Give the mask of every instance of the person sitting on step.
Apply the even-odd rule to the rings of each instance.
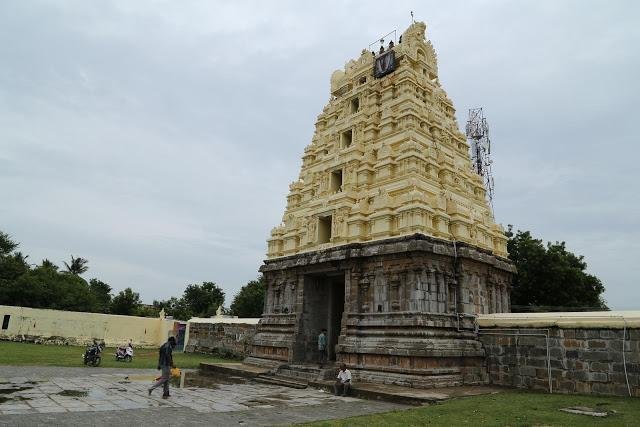
[[[344,363],[340,365],[340,370],[338,373],[336,381],[334,385],[334,394],[338,396],[340,391],[342,396],[346,396],[348,394],[351,387],[351,378],[352,380],[351,372],[347,368]]]

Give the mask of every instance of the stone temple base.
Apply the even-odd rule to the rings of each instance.
[[[417,234],[373,242],[352,244],[265,261],[261,269],[267,285],[264,313],[253,341],[251,362],[268,364],[295,364],[318,363],[317,336],[322,328],[327,330],[329,363],[346,363],[357,380],[418,387],[435,387],[487,383],[483,349],[476,335],[475,313],[509,312],[510,281],[515,269],[510,262],[477,248],[459,242],[455,243]]]

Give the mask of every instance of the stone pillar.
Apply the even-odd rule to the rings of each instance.
[[[457,282],[453,276],[450,276],[448,280],[447,291],[447,302],[446,311],[449,313],[455,313],[457,310]]]
[[[469,314],[473,313],[473,306],[470,301],[471,297],[471,288],[473,280],[473,275],[468,270],[463,276],[463,281],[462,292],[460,298],[462,308],[460,311],[464,313],[469,313]]]
[[[294,297],[293,312],[302,314],[303,310],[303,306],[304,298],[303,300],[304,290],[304,282],[305,282],[303,274],[297,274],[297,285],[295,289]]]
[[[443,272],[438,274],[437,273],[438,292],[437,290],[438,312],[441,313],[446,312],[446,286],[445,273]]]
[[[418,307],[420,312],[429,312],[429,286],[428,277],[424,268],[415,270],[419,280],[419,292],[420,298]]]
[[[422,269],[415,269],[408,272],[407,286],[410,287],[410,303],[409,310],[415,312],[421,312],[428,311],[428,309],[425,305],[426,301],[426,295],[424,288],[425,284],[422,277]]]
[[[291,312],[296,312],[297,305],[298,299],[298,294],[297,290],[298,286],[298,278],[297,276],[291,279],[293,280],[290,283],[290,290],[291,288],[290,297],[291,299],[290,304],[290,308]]]
[[[352,271],[346,273],[345,282],[345,294],[346,298],[345,305],[345,312],[352,312],[354,313],[359,311],[360,303],[361,305],[359,294],[360,296],[360,286],[361,272],[355,269],[350,270]]]
[[[373,308],[371,303],[370,290],[372,279],[370,276],[364,276],[360,281],[358,288],[358,298],[359,312],[363,313],[367,313],[373,311]]]
[[[509,294],[507,291],[506,286],[504,286],[502,292],[503,299],[502,302],[502,312],[510,312],[510,305]]]
[[[496,298],[495,287],[491,284],[488,283],[487,286],[488,299],[487,300],[488,302],[487,313],[494,313],[496,308]]]
[[[388,300],[389,311],[399,311],[401,308],[401,304],[402,290],[398,274],[388,275],[387,280],[389,293]]]
[[[437,306],[437,288],[436,273],[434,269],[429,269],[427,273],[428,277],[428,300],[429,312],[436,313],[438,309]]]

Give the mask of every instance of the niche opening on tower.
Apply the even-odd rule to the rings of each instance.
[[[353,98],[352,98],[350,102],[350,112],[353,114],[358,112],[359,110],[360,105],[359,104],[359,98],[357,97]]]
[[[331,238],[332,224],[332,214],[324,217],[319,217],[318,232],[318,243],[326,243],[330,242]]]
[[[342,175],[342,171],[343,170],[339,169],[331,172],[330,177],[330,189],[331,193],[336,193],[342,191],[342,183],[343,185],[342,179],[343,179]]]
[[[342,131],[341,138],[341,146],[342,148],[346,148],[350,146],[352,142],[353,138],[353,131],[350,129],[343,132]]]

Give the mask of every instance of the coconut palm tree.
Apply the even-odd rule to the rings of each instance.
[[[80,275],[88,270],[88,260],[80,257],[75,258],[72,254],[71,257],[71,264],[64,262],[68,273],[75,275]]]

